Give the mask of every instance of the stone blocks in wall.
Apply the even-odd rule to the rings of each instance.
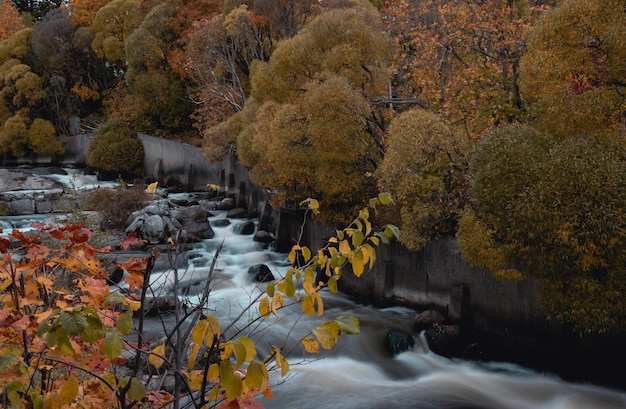
[[[44,191],[10,191],[0,193],[0,207],[6,210],[11,215],[43,214],[62,211],[61,204],[59,200],[62,193],[62,189],[52,189]]]

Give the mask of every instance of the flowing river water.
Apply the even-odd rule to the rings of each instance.
[[[392,357],[385,345],[387,331],[391,329],[411,330],[417,312],[404,307],[378,308],[361,304],[342,294],[324,293],[325,310],[322,319],[332,319],[341,315],[353,315],[360,321],[361,332],[359,336],[342,335],[336,348],[316,355],[308,354],[295,346],[320,321],[301,314],[298,308],[279,310],[279,316],[259,321],[253,321],[258,314],[257,308],[245,309],[264,289],[264,284],[256,283],[248,273],[250,266],[262,263],[268,265],[276,278],[284,275],[289,266],[286,255],[265,249],[250,236],[237,234],[237,225],[245,221],[233,219],[228,226],[218,227],[216,221],[226,217],[226,212],[217,212],[210,219],[214,227],[215,237],[193,245],[176,264],[180,282],[179,288],[184,288],[186,294],[180,296],[182,301],[192,304],[197,300],[210,273],[211,262],[218,247],[222,246],[211,283],[211,291],[206,313],[217,315],[224,328],[230,322],[236,321],[229,331],[237,331],[254,339],[262,357],[273,344],[289,351],[290,373],[283,379],[278,370],[271,372],[274,398],[262,401],[268,409],[323,408],[396,409],[626,409],[626,392],[593,385],[567,382],[554,375],[536,372],[516,365],[499,362],[486,363],[444,358],[430,351],[421,334],[414,334],[415,347]],[[164,261],[151,277],[152,289],[158,295],[171,295],[173,291],[173,271]],[[0,224],[6,232],[12,228],[27,229],[31,222],[43,220],[46,216],[0,217]],[[153,318],[147,329],[158,335],[161,318]]]

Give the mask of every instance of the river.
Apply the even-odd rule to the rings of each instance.
[[[539,372],[504,362],[477,362],[445,358],[430,351],[421,333],[413,334],[417,344],[408,351],[392,356],[385,347],[386,334],[389,329],[411,329],[417,312],[404,307],[380,308],[361,304],[341,294],[324,293],[325,310],[323,319],[332,319],[340,315],[351,315],[359,318],[361,329],[360,336],[343,335],[335,348],[317,355],[308,354],[293,345],[319,323],[316,319],[302,315],[297,308],[280,310],[279,315],[248,326],[258,313],[255,307],[240,314],[264,288],[264,284],[255,283],[248,274],[249,267],[261,263],[266,264],[277,278],[284,275],[289,265],[285,254],[274,252],[253,241],[251,236],[236,234],[236,225],[245,221],[234,219],[226,226],[217,228],[216,220],[226,218],[226,212],[217,212],[210,220],[214,226],[215,237],[193,245],[177,264],[182,284],[188,290],[182,301],[194,304],[209,274],[211,262],[218,246],[223,246],[217,261],[216,275],[212,281],[210,299],[206,312],[216,315],[224,327],[236,317],[241,316],[231,329],[254,339],[261,355],[266,354],[272,344],[289,351],[290,373],[283,379],[277,370],[271,372],[274,398],[263,402],[268,409],[331,409],[335,408],[384,409],[626,409],[626,392],[595,385],[567,382],[554,375]],[[163,268],[151,275],[152,291],[165,296],[172,292],[172,270]],[[0,224],[6,231],[13,228],[28,229],[31,222],[42,220],[45,216],[0,217]],[[153,318],[148,327],[159,333],[160,318]]]

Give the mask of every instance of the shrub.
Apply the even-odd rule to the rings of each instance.
[[[124,229],[131,213],[142,208],[148,198],[142,186],[137,186],[130,188],[123,187],[118,189],[106,188],[101,188],[94,191],[89,194],[85,201],[85,205],[86,210],[94,210],[101,214],[102,219],[100,228],[104,230],[117,229]]]
[[[137,134],[130,129],[121,121],[117,119],[113,119],[106,122],[96,133],[89,146],[87,156],[87,164],[99,170],[101,174],[104,178],[115,178],[119,176],[126,179],[142,175],[143,171],[144,150],[143,145]]]

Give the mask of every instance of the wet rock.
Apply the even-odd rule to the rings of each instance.
[[[247,216],[247,212],[245,209],[237,207],[237,208],[232,209],[228,212],[226,217],[228,218],[235,219],[239,219],[244,218]]]
[[[258,230],[255,234],[253,238],[254,241],[259,242],[266,244],[269,244],[275,241],[272,235],[266,231],[262,230]]]
[[[387,336],[387,347],[389,351],[392,355],[396,355],[400,353],[408,350],[414,346],[415,342],[411,334],[405,331],[401,330],[389,330]]]
[[[231,224],[230,220],[226,219],[217,219],[212,221],[213,226],[218,227],[225,227],[230,225]]]
[[[249,235],[254,233],[256,228],[255,222],[251,221],[247,221],[239,224],[234,227],[234,232],[241,235]]]
[[[457,356],[462,351],[463,345],[460,328],[458,325],[447,325],[435,324],[433,327],[425,331],[425,337],[431,350],[436,353],[443,356],[450,357]]]
[[[184,207],[178,210],[174,215],[182,226],[185,233],[184,238],[186,242],[197,242],[206,239],[213,238],[215,234],[208,219],[210,213],[199,205],[193,205],[188,207]]]
[[[269,267],[264,264],[258,264],[251,266],[248,270],[248,274],[253,277],[255,282],[260,282],[260,283],[273,281],[275,278]]]
[[[226,210],[228,211],[234,209],[236,205],[235,203],[235,199],[233,198],[225,198],[221,200],[217,206],[217,210]]]
[[[419,332],[432,328],[434,324],[440,324],[446,321],[446,317],[438,311],[434,310],[425,310],[419,314],[414,323],[414,331]]]

